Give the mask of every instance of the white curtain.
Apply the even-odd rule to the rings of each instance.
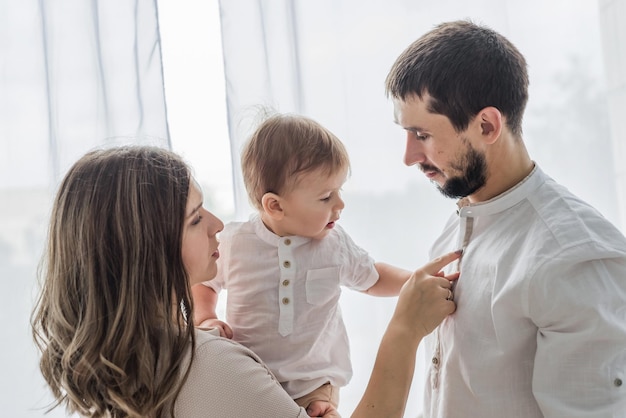
[[[624,107],[613,109],[609,115],[607,98],[618,100],[614,84],[607,93],[600,29],[599,4],[583,0],[550,2],[511,0],[439,1],[397,0],[381,2],[356,0],[319,0],[312,2],[289,0],[221,0],[220,4],[229,118],[238,213],[234,216],[242,220],[250,211],[239,173],[239,149],[257,121],[258,105],[266,105],[282,112],[297,112],[312,117],[331,129],[344,141],[351,156],[352,174],[344,188],[346,207],[340,221],[355,239],[377,259],[412,269],[426,261],[427,249],[452,211],[454,202],[440,197],[417,170],[402,166],[404,135],[393,123],[392,107],[384,94],[384,78],[395,59],[407,45],[441,21],[468,18],[496,29],[513,41],[527,58],[531,80],[530,99],[524,123],[524,137],[533,158],[549,173],[618,224],[626,211],[626,205],[618,206],[618,192],[624,194],[622,159],[613,159],[611,155],[626,148],[624,136],[611,136],[610,123],[617,127],[624,115]],[[343,313],[349,329],[355,375],[351,384],[342,391],[341,412],[348,416],[364,390],[381,334],[396,300],[377,299],[345,291],[342,296]],[[611,46],[609,61],[619,61],[622,67],[612,69],[622,83],[620,98],[624,99],[624,39],[613,38],[626,22],[625,10],[613,3],[611,12],[605,11],[603,21],[611,20],[613,28],[604,38]],[[415,416],[422,410],[423,364],[420,360],[406,415]]]
[[[8,417],[41,417],[50,399],[38,370],[37,358],[30,334],[29,319],[35,287],[36,268],[45,236],[51,197],[59,179],[78,157],[93,147],[107,144],[148,143],[169,147],[169,139],[164,94],[156,3],[152,0],[54,0],[0,0],[0,322],[3,334],[0,352],[0,415]],[[58,409],[48,416],[65,416],[64,410]]]
[[[600,25],[602,37],[603,55],[606,72],[606,80],[610,130],[612,141],[612,148],[614,173],[619,211],[619,220],[622,230],[626,232],[626,163],[626,132],[623,127],[623,123],[626,113],[626,0],[600,0]]]

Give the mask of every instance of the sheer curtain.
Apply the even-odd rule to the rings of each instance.
[[[607,95],[610,132],[612,140],[612,148],[617,197],[619,212],[619,220],[622,231],[626,231],[626,164],[626,132],[623,128],[623,119],[626,114],[626,32],[625,28],[626,22],[626,0],[599,0],[600,14],[600,25],[602,37],[603,55],[606,72]]]
[[[95,146],[126,143],[149,143],[169,147],[169,139],[164,94],[156,3],[152,0],[109,0],[105,1],[65,0],[54,1],[34,0],[0,0],[0,317],[3,333],[0,355],[0,393],[2,417],[41,417],[50,398],[38,371],[37,358],[30,334],[29,320],[36,280],[36,267],[42,250],[52,193],[60,178],[75,159]],[[65,416],[60,408],[47,416]]]
[[[304,113],[327,126],[345,142],[352,159],[352,174],[345,187],[346,206],[341,222],[359,244],[379,260],[413,269],[426,261],[428,248],[454,205],[439,195],[417,170],[402,166],[403,134],[392,122],[392,106],[384,96],[383,79],[396,56],[413,40],[441,21],[468,17],[487,24],[507,35],[525,53],[530,66],[531,96],[524,124],[525,140],[534,158],[547,172],[588,201],[626,232],[626,135],[619,126],[626,112],[626,0],[571,1],[506,0],[444,1],[392,0],[384,2],[345,0],[292,1],[282,0],[220,0],[225,86],[220,71],[223,58],[212,54],[199,72],[190,56],[204,52],[219,23],[202,16],[218,2],[159,0],[158,15],[156,0],[57,0],[0,0],[0,320],[4,333],[0,353],[0,403],[3,417],[39,417],[50,398],[39,374],[28,322],[52,193],[68,166],[86,150],[108,143],[156,143],[184,153],[207,182],[220,181],[220,185],[204,188],[219,201],[210,204],[226,221],[246,218],[250,210],[240,181],[238,151],[256,121],[260,104],[280,111]],[[396,299],[373,298],[347,291],[342,295],[342,307],[350,336],[355,374],[352,383],[342,391],[341,412],[347,417],[364,390],[378,344]],[[406,416],[415,418],[421,410],[423,361],[419,362]],[[225,111],[204,106],[208,96],[227,101],[230,146],[226,137]],[[189,13],[176,24],[166,20],[176,13]],[[231,166],[235,193],[224,193],[222,187],[229,187]],[[185,40],[176,36],[196,28]],[[206,86],[212,76],[221,82]],[[49,417],[66,415],[57,409]],[[236,205],[226,202],[235,194]],[[161,69],[161,47],[165,64]]]
[[[511,39],[528,59],[531,82],[530,99],[524,123],[525,140],[533,157],[544,170],[599,209],[604,215],[625,230],[623,197],[625,188],[622,164],[626,143],[621,130],[616,129],[624,114],[624,31],[624,1],[559,1],[555,2],[507,0],[439,1],[398,0],[382,2],[355,0],[320,0],[313,2],[286,0],[221,0],[220,4],[227,94],[237,205],[236,218],[244,219],[250,211],[238,172],[238,150],[257,120],[259,104],[281,111],[306,114],[328,127],[344,141],[351,156],[352,175],[344,187],[346,205],[340,222],[374,258],[411,269],[425,263],[429,246],[452,211],[454,202],[440,197],[417,170],[402,166],[404,135],[392,122],[392,107],[384,94],[384,79],[393,61],[408,44],[441,21],[469,18],[492,27]],[[341,413],[348,416],[364,389],[381,335],[396,300],[379,299],[344,291],[341,304],[349,330],[355,374],[352,383],[342,391]],[[423,364],[420,360],[406,415],[415,416],[422,410]],[[609,55],[603,62],[602,39]],[[601,37],[600,23],[610,23]],[[606,72],[603,63],[611,67]],[[605,75],[610,74],[608,86]]]

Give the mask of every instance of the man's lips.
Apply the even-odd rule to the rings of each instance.
[[[420,165],[419,167],[422,172],[430,179],[431,179],[442,172],[436,168],[431,166],[424,166]]]

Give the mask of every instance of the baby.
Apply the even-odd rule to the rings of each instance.
[[[357,246],[337,222],[344,206],[340,191],[349,173],[349,159],[345,148],[337,137],[312,119],[293,115],[275,115],[264,121],[257,129],[243,149],[241,161],[244,181],[250,200],[258,211],[249,221],[228,223],[220,235],[220,253],[218,273],[215,279],[193,287],[194,321],[197,326],[219,328],[222,336],[233,339],[254,351],[269,367],[286,390],[299,405],[308,408],[312,402],[328,402],[337,407],[340,387],[345,386],[352,376],[348,339],[338,302],[342,286],[376,296],[396,296],[412,272],[374,261],[364,250]],[[220,289],[227,289],[226,323],[217,319],[215,307]]]

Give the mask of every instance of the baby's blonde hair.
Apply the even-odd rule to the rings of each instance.
[[[270,192],[280,195],[289,191],[297,184],[298,176],[322,168],[329,176],[350,167],[348,154],[343,144],[335,135],[315,121],[306,117],[298,115],[278,114],[270,117],[262,122],[245,145],[242,153],[241,162],[244,182],[250,201],[258,210],[262,210],[262,198],[264,194]]]

